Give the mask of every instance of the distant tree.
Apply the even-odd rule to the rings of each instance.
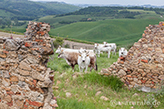
[[[4,29],[5,27],[6,26],[2,25],[1,29]]]
[[[17,18],[13,18],[15,19],[13,20],[15,25],[19,24],[18,23],[18,19]]]

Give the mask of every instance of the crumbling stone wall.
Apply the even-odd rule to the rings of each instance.
[[[26,30],[25,34],[25,38],[6,38],[0,37],[0,109],[53,109],[57,106],[55,98],[53,94],[52,86],[53,82],[53,78],[55,76],[51,74],[54,72],[50,70],[52,69],[46,67],[46,65],[48,61],[48,56],[53,54],[54,53],[52,43],[51,45],[51,40],[48,33],[50,30],[50,25],[48,24],[39,22],[39,23],[30,21]]]
[[[131,88],[135,86],[147,87],[156,88],[156,83],[162,84],[161,83],[161,81],[164,80],[164,22],[160,22],[159,25],[149,25],[144,32],[141,39],[137,42],[130,48],[128,53],[126,57],[120,57],[117,62],[113,63],[110,67],[106,69],[102,69],[101,73],[105,75],[116,75],[127,85]]]

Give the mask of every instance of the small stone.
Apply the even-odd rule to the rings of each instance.
[[[141,59],[142,62],[147,63],[148,63],[148,60]]]
[[[109,101],[109,98],[105,97],[106,96],[101,96],[100,99],[105,101]]]
[[[3,53],[2,55],[0,52],[0,58],[6,58],[7,56],[7,55]]]
[[[30,72],[28,71],[23,70],[19,69],[19,73],[24,76],[29,76],[30,74]]]
[[[18,106],[16,107],[20,109],[23,108],[24,102],[22,99],[21,102],[18,98],[15,102],[15,104]]]
[[[85,85],[84,88],[85,89],[89,86]]]
[[[20,47],[20,46],[17,41],[16,41],[12,39],[7,39],[4,44],[5,49],[9,51],[17,51]]]
[[[56,90],[60,89],[59,88],[58,86],[53,86],[52,88]]]
[[[44,81],[45,81],[45,80],[44,76],[37,72],[32,72],[32,77],[37,80]]]
[[[146,76],[146,73],[144,72],[142,72],[142,77]]]
[[[7,104],[0,102],[0,108],[3,109],[8,109],[9,108]]]
[[[3,100],[9,102],[11,102],[12,99],[10,95],[6,95]]]
[[[160,75],[158,78],[162,80],[164,80],[164,75]]]
[[[66,96],[67,98],[72,96],[73,95],[69,92],[66,92]]]
[[[138,94],[136,93],[131,96],[133,97],[138,96]]]
[[[101,94],[101,91],[99,91],[94,95],[97,96]]]
[[[30,85],[32,86],[33,84],[33,82],[28,79],[25,79],[25,82]]]
[[[138,80],[137,78],[133,78],[134,82],[136,82],[137,84]]]
[[[18,90],[18,85],[11,85],[11,92],[12,90],[15,94]]]
[[[41,102],[31,101],[29,99],[29,105],[31,105],[35,106],[40,107],[44,105],[45,104]]]
[[[58,79],[56,85],[60,84],[61,83]]]
[[[57,102],[56,100],[51,100],[50,105],[54,107],[58,107]]]
[[[23,69],[24,70],[31,71],[31,67],[26,63],[22,61],[23,62],[20,62],[19,68]]]
[[[7,87],[10,85],[10,80],[8,79],[3,79],[2,82],[3,85]]]
[[[126,75],[126,72],[124,70],[120,69],[121,70],[117,73],[120,75]]]
[[[142,83],[141,80],[138,80],[138,84],[141,84]]]
[[[10,76],[10,81],[13,82],[18,82],[19,81],[18,78],[19,77],[13,76],[11,78]]]

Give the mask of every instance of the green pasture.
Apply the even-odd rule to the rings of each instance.
[[[155,11],[149,11],[138,9],[125,9],[128,11],[132,12],[136,12],[145,13],[156,14]]]
[[[153,18],[155,19],[112,19],[99,21],[93,22],[79,22],[63,26],[58,28],[52,29],[51,30],[49,33],[53,36],[57,36],[59,34],[60,37],[66,37],[76,39],[89,41],[94,42],[102,43],[103,41],[112,42],[116,43],[120,45],[124,45],[128,43],[133,43],[142,37],[142,34],[146,27],[150,24],[155,25],[153,24],[158,24],[161,19]]]
[[[72,70],[70,66],[66,63],[64,59],[58,59],[56,54],[50,57],[50,61],[48,63],[48,67],[50,67],[53,71],[54,69],[54,81],[53,92],[55,96],[57,99],[57,103],[59,107],[56,109],[132,109],[130,108],[138,109],[145,108],[143,109],[148,109],[152,108],[152,105],[142,103],[152,103],[152,100],[155,99],[159,102],[159,105],[153,105],[153,109],[154,108],[162,109],[164,105],[163,104],[163,97],[159,99],[153,97],[149,98],[148,98],[150,94],[152,95],[152,93],[147,93],[141,92],[134,89],[129,89],[121,85],[123,87],[119,87],[121,83],[120,82],[116,77],[99,75],[99,71],[100,72],[102,68],[108,68],[112,63],[117,61],[118,55],[111,55],[111,58],[107,58],[107,54],[105,53],[100,55],[102,57],[98,57],[97,60],[98,67],[98,71],[96,71],[92,70],[90,73],[89,68],[87,73],[81,72],[79,72],[78,65],[76,65],[75,70],[75,72],[72,72]],[[66,92],[71,94],[70,96],[66,96]],[[103,96],[107,98],[107,100],[102,99]],[[137,104],[134,103],[139,103]]]

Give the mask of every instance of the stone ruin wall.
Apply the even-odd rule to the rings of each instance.
[[[54,97],[52,88],[54,75],[52,75],[53,71],[51,71],[51,69],[46,67],[46,65],[48,61],[48,57],[54,53],[52,44],[48,33],[50,30],[50,25],[48,24],[39,22],[39,23],[30,21],[26,30],[25,34],[25,38],[6,38],[0,37],[0,109],[55,109],[57,106],[55,97]]]
[[[130,48],[126,57],[122,57],[118,58],[117,62],[114,62],[109,68],[101,70],[101,74],[106,75],[117,75],[125,84],[125,85],[130,87],[130,88],[138,86],[143,87],[156,88],[156,83],[161,84],[162,80],[164,80],[164,22],[161,22],[157,25],[149,25],[146,29],[142,35],[142,38],[137,42]]]

